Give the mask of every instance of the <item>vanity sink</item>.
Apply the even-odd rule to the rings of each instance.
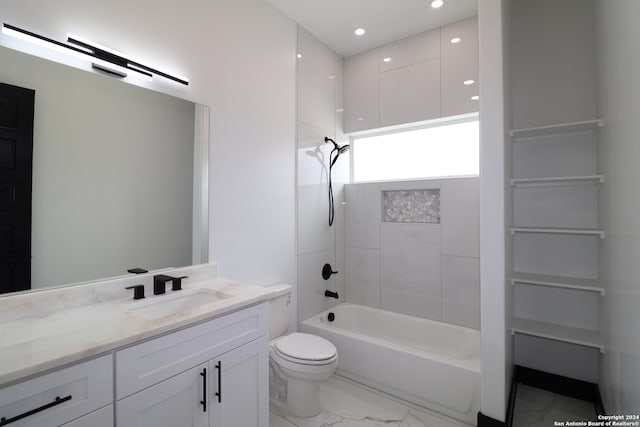
[[[191,290],[180,291],[172,295],[152,297],[145,301],[137,302],[127,305],[126,308],[128,313],[148,319],[155,319],[179,313],[191,309],[225,299],[231,297],[231,294],[208,289],[199,289],[191,291]]]

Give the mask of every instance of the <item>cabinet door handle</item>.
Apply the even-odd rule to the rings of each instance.
[[[218,398],[218,402],[221,403],[222,399],[222,387],[221,378],[222,374],[221,367],[221,361],[218,361],[216,365],[216,369],[218,370],[218,390],[215,394]]]
[[[54,401],[39,407],[23,413],[14,417],[7,419],[4,417],[0,418],[0,426],[5,426],[12,423],[35,414],[70,400],[72,399],[72,395],[69,395],[61,399],[58,395]]]
[[[203,371],[199,375],[202,376],[203,391],[203,400],[199,402],[203,407],[203,412],[206,412],[207,410],[207,369],[203,367]]]

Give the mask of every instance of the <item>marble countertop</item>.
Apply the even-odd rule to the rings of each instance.
[[[221,279],[189,279],[183,281],[183,294],[169,290],[163,295],[153,295],[151,278],[141,277],[132,277],[96,285],[84,285],[0,298],[0,327],[2,331],[0,345],[0,387],[39,373],[116,349],[130,344],[265,301],[277,295],[278,290]],[[131,308],[138,304],[147,304],[182,295],[186,295],[200,289],[228,294],[226,298],[151,319],[142,316]],[[145,285],[147,298],[136,301],[132,300],[133,291],[124,289],[132,283]]]

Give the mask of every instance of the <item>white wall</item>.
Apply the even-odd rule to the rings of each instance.
[[[512,0],[512,24],[511,42],[515,48],[511,50],[513,107],[513,128],[524,128],[595,119],[596,114],[594,53],[595,49],[593,26],[593,12],[590,0],[565,0],[561,1],[549,0]]]
[[[345,293],[348,302],[479,329],[480,325],[480,302],[478,200],[479,178],[452,178],[437,180],[423,180],[399,182],[346,184],[345,188],[346,212],[345,236],[346,256],[346,270]],[[383,192],[391,191],[429,190],[439,191],[437,213],[429,223],[384,221]]]
[[[260,284],[278,282],[296,283],[295,249],[295,24],[261,0],[219,0],[213,2],[211,15],[202,26],[195,26],[199,33],[199,45],[210,62],[208,78],[212,123],[211,184],[211,226],[210,259],[219,262],[221,275]],[[202,8],[203,3],[193,0],[194,5]]]
[[[335,305],[344,300],[345,263],[344,258],[344,225],[343,186],[349,175],[349,152],[342,155],[332,168],[335,214],[333,226],[329,226],[328,178],[330,155],[333,145],[324,141],[325,136],[334,139],[341,145],[347,143],[342,131],[343,59],[302,27],[298,27],[298,41],[297,52],[302,55],[297,62],[297,182],[298,318],[303,320]],[[320,274],[325,263],[329,263],[337,273],[325,281]],[[324,297],[324,290],[338,291],[339,299]]]
[[[637,19],[640,14],[640,3],[635,0],[600,0],[595,3],[598,31],[598,88],[600,116],[605,123],[600,136],[600,167],[606,178],[601,194],[600,206],[601,226],[608,237],[603,241],[601,255],[601,279],[608,287],[604,302],[604,316],[605,352],[602,357],[600,386],[605,408],[609,414],[637,414],[640,407],[640,335],[637,328],[640,323],[640,285],[638,281],[640,274],[640,225],[638,218],[640,203],[638,196],[640,146],[637,141],[640,130],[640,105],[636,96],[640,91],[640,56],[635,46],[640,36]]]
[[[481,373],[481,412],[485,415],[500,421],[505,419],[511,369],[510,355],[511,349],[506,299],[508,295],[505,286],[505,238],[505,147],[507,131],[510,125],[504,102],[509,98],[509,91],[505,84],[509,75],[505,72],[505,43],[509,37],[506,24],[509,15],[508,8],[509,1],[478,0],[480,78],[480,141],[481,147],[480,188],[480,247],[481,261],[480,266],[481,288],[481,350],[482,358]]]
[[[220,262],[220,275],[257,283],[284,282],[295,283],[295,150],[295,24],[261,0],[216,0],[205,2],[186,0],[177,7],[163,7],[152,0],[95,2],[72,0],[49,2],[38,0],[9,0],[3,2],[1,19],[5,22],[37,32],[57,40],[64,40],[68,31],[128,54],[156,67],[187,76],[191,80],[188,88],[156,78],[153,88],[211,106],[210,244],[210,260]]]
[[[345,129],[349,132],[368,132],[379,128],[401,126],[412,123],[477,112],[479,102],[472,98],[478,94],[478,40],[477,17],[472,17],[422,32],[352,56],[345,59]],[[460,40],[456,43],[450,43],[454,37]],[[463,84],[470,79],[472,84]]]

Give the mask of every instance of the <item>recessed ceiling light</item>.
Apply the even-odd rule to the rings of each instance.
[[[431,7],[434,8],[438,8],[442,7],[444,3],[443,0],[433,0],[431,3]]]
[[[301,59],[302,58],[302,54],[300,53],[298,53],[297,56],[298,59]]]
[[[459,37],[455,37],[450,40],[450,41],[452,44],[456,44],[460,42],[461,40],[461,38]]]
[[[473,96],[472,95],[471,100],[479,100],[479,96],[477,95]]]
[[[358,28],[354,30],[354,34],[357,36],[361,36],[365,34],[366,30],[362,28]]]
[[[473,85],[471,84],[475,83],[475,81],[471,79],[467,80],[466,79],[463,83],[465,84],[463,85]]]
[[[362,121],[365,119],[363,117],[359,117],[358,116],[357,121]]]
[[[390,63],[392,59],[389,57],[385,57],[383,60],[383,62],[388,63],[389,61]]]

